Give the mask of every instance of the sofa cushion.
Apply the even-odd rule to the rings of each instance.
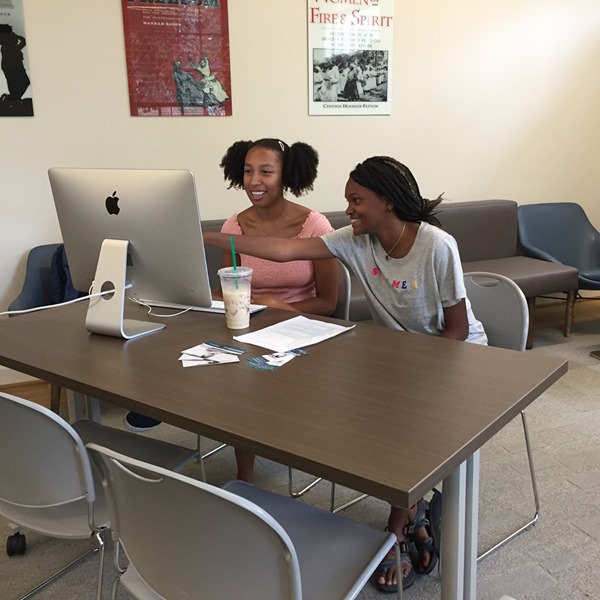
[[[443,229],[449,233],[456,239],[461,257],[462,263],[480,260],[512,257],[518,254],[517,202],[509,200],[484,200],[465,202],[450,202],[444,201],[440,204],[437,216],[441,223]]]
[[[505,276],[514,281],[522,290],[526,298],[530,298],[555,293],[571,291],[577,289],[578,275],[577,269],[567,266],[522,256],[515,256],[497,259],[463,262],[462,266],[465,273],[479,271],[491,272]]]

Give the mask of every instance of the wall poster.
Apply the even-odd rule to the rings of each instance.
[[[309,115],[372,115],[391,114],[391,96],[390,79],[392,71],[393,24],[394,0],[308,0],[308,21]]]
[[[1,58],[0,63],[2,74],[0,78],[0,116],[33,116],[33,107],[29,75],[29,63],[26,45],[23,8],[22,0],[0,0],[0,50]]]
[[[227,0],[122,0],[123,17],[131,116],[230,116],[232,112]]]

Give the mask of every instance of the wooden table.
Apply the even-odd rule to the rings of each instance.
[[[567,371],[567,361],[421,335],[405,333],[359,323],[349,332],[308,349],[310,355],[299,357],[271,373],[252,369],[244,363],[183,369],[178,360],[181,350],[207,340],[247,347],[247,356],[270,352],[233,341],[221,315],[190,313],[171,319],[163,331],[130,341],[88,333],[84,327],[85,303],[0,321],[0,364],[224,442],[402,506],[411,506],[444,479],[443,545],[444,561],[442,598],[474,598],[477,521],[476,509],[466,501],[478,493],[476,451]],[[293,316],[288,312],[271,309],[252,316],[251,331]]]

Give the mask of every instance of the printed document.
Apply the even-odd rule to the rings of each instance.
[[[303,316],[298,316],[265,328],[261,330],[233,337],[240,342],[252,344],[269,349],[275,352],[285,352],[315,344],[343,333],[355,327],[355,325],[343,326],[337,324],[310,319]]]

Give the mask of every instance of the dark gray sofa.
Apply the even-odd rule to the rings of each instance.
[[[518,237],[518,204],[510,200],[484,200],[468,202],[441,202],[439,218],[443,228],[457,240],[464,272],[475,271],[486,271],[501,274],[511,279],[520,287],[528,301],[530,321],[527,348],[531,348],[533,343],[535,297],[562,293],[567,296],[563,331],[565,338],[570,335],[574,305],[578,287],[578,269],[524,256],[520,248]]]
[[[513,280],[522,290],[527,299],[529,307],[530,324],[527,347],[531,348],[533,344],[534,311],[536,297],[559,293],[564,293],[567,297],[564,326],[564,337],[570,334],[574,304],[578,287],[578,272],[575,268],[523,256],[519,247],[518,236],[517,203],[510,200],[483,200],[466,202],[441,202],[438,215],[443,229],[447,231],[457,240],[464,272],[475,271],[486,271],[503,275]],[[352,295],[349,320],[356,321],[370,320],[370,313],[360,284],[352,278]],[[222,252],[211,247],[206,248],[212,287],[218,287],[216,272],[222,263]],[[335,229],[349,225],[349,219],[343,211],[324,212]],[[202,222],[204,231],[219,231],[224,220],[211,220]]]

